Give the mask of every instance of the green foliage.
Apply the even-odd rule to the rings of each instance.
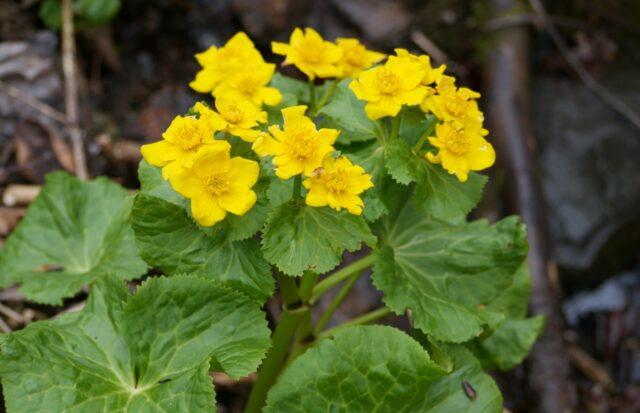
[[[374,284],[384,293],[384,302],[397,313],[401,314],[408,308],[413,309],[414,325],[440,341],[462,342],[481,334],[484,325],[503,317],[497,312],[485,307],[513,282],[513,274],[525,258],[527,249],[523,225],[515,218],[508,218],[492,226],[483,221],[455,225],[435,220],[418,211],[408,203],[399,213],[390,215],[381,221],[381,234],[382,246],[378,252],[373,277]]]
[[[183,208],[159,198],[140,193],[135,199],[132,216],[136,240],[141,257],[150,265],[161,269],[168,274],[190,273],[222,281],[256,299],[264,301],[273,294],[274,284],[268,264],[262,256],[257,241],[250,239],[239,241],[231,241],[219,234],[211,236],[200,230]]]
[[[364,102],[358,100],[348,87],[351,79],[347,79],[340,82],[332,99],[327,105],[320,109],[319,114],[326,116],[321,123],[326,127],[340,130],[341,132],[338,138],[338,143],[347,144],[354,142],[366,141],[374,139],[378,136],[382,136],[383,132],[381,128],[378,124],[367,117],[364,112]]]
[[[263,233],[262,247],[265,257],[281,271],[286,274],[297,276],[308,270],[322,274],[332,269],[340,263],[342,254],[345,250],[354,251],[360,248],[362,241],[373,246],[375,239],[364,219],[350,214],[345,211],[337,212],[327,207],[317,208],[292,203],[288,203],[275,208],[268,220]]]
[[[4,341],[0,355],[0,370],[7,409],[11,412],[94,412],[99,411],[149,413],[168,411],[210,412],[215,399],[212,383],[208,373],[210,359],[214,359],[232,377],[240,377],[255,370],[269,345],[269,333],[264,314],[257,305],[244,296],[212,281],[189,276],[155,278],[144,283],[133,296],[117,277],[105,277],[94,285],[87,306],[80,312],[67,315],[58,319],[31,324],[23,330],[12,334]]]
[[[112,20],[119,11],[121,4],[120,0],[73,0],[73,8],[74,18],[78,27],[81,28],[103,24]],[[39,15],[45,25],[53,29],[59,29],[61,25],[61,0],[43,0],[40,6]]]
[[[65,173],[60,172],[48,175],[41,193],[29,208],[25,217],[7,240],[0,254],[0,286],[6,287],[20,282],[22,292],[33,301],[50,304],[60,304],[63,298],[73,296],[86,285],[108,273],[113,273],[124,280],[134,279],[146,273],[147,267],[137,254],[129,219],[132,201],[126,190],[104,178],[99,178],[93,181],[81,181]]]
[[[296,360],[280,378],[269,394],[265,412],[322,412],[333,411],[356,412],[409,412],[442,413],[467,411],[474,412],[500,412],[502,408],[500,393],[490,377],[483,373],[481,366],[468,351],[460,347],[446,347],[452,359],[452,370],[449,374],[433,361],[427,352],[413,339],[396,329],[382,326],[349,327],[337,333],[333,339],[324,340]],[[473,400],[466,396],[461,386],[464,379],[477,391],[477,399]]]

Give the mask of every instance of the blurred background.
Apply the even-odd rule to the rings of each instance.
[[[492,177],[481,206],[473,214],[493,221],[512,212],[523,215],[528,225],[532,249],[530,259],[533,281],[532,312],[549,316],[547,331],[527,361],[512,372],[495,374],[510,412],[640,412],[640,69],[640,0],[495,0],[473,1],[449,0],[217,0],[73,0],[75,31],[61,35],[61,0],[0,0],[0,220],[0,237],[7,238],[37,192],[45,174],[58,168],[74,172],[83,146],[89,176],[105,175],[134,190],[140,144],[157,140],[175,115],[185,112],[196,100],[206,98],[187,87],[199,67],[192,55],[212,45],[220,45],[240,29],[246,31],[270,62],[280,62],[270,52],[270,40],[286,41],[294,26],[311,26],[326,38],[359,37],[368,47],[390,53],[395,46],[430,55],[435,63],[445,63],[461,84],[480,91],[491,140],[498,150],[498,164],[490,172]],[[24,301],[14,288],[0,292],[0,329],[9,331],[81,305],[83,297],[67,301],[63,307],[34,306]],[[381,298],[363,277],[334,322],[374,308]],[[238,412],[249,386],[217,377],[219,411]],[[77,71],[64,71],[74,65],[71,46],[76,47]]]

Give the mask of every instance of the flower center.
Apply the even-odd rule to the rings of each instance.
[[[186,151],[195,149],[197,147],[202,143],[202,135],[204,131],[199,127],[197,121],[183,126],[177,135],[177,143],[180,148]]]
[[[219,172],[208,176],[204,180],[204,186],[206,191],[212,195],[221,195],[229,192],[230,188],[230,182],[227,174]]]
[[[397,75],[390,70],[384,67],[376,72],[376,78],[379,89],[382,94],[390,95],[395,93],[400,87],[400,80]]]
[[[337,194],[345,192],[347,188],[349,183],[348,179],[348,175],[343,172],[339,170],[334,172],[329,173],[325,178],[325,185],[328,190],[333,194]]]
[[[303,161],[307,160],[312,157],[315,151],[315,144],[313,135],[308,131],[304,130],[292,131],[289,139],[290,141],[289,145],[291,152],[292,156],[299,161]]]
[[[255,79],[251,76],[243,76],[238,83],[237,87],[243,94],[247,95],[251,95],[255,91],[257,87],[257,83]]]
[[[447,111],[454,116],[458,117],[463,115],[466,113],[467,109],[469,103],[467,99],[460,95],[456,93],[448,97],[446,101],[445,106]]]
[[[462,126],[457,127],[451,127],[448,132],[443,138],[445,144],[448,150],[452,153],[459,156],[464,154],[468,152],[470,144],[468,139],[464,135]]]
[[[225,120],[233,124],[237,123],[242,120],[243,116],[242,112],[240,110],[235,104],[232,104],[228,106],[222,114]]]
[[[324,48],[322,41],[315,39],[305,39],[300,50],[300,52],[303,56],[306,61],[310,63],[319,63],[322,59]]]

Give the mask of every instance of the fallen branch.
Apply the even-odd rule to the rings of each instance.
[[[30,204],[38,195],[41,189],[41,185],[31,185],[15,184],[7,186],[3,194],[3,198],[2,198],[4,205],[9,207],[18,206],[25,206]]]
[[[76,69],[76,61],[75,57],[76,53],[73,16],[72,4],[72,0],[62,0],[61,7],[62,37],[62,65],[65,82],[65,108],[68,121],[68,128],[73,150],[75,170],[76,175],[81,179],[88,179],[88,173],[85,156],[82,134],[79,123],[78,87]]]
[[[489,127],[497,147],[498,157],[506,171],[515,207],[526,223],[530,248],[528,259],[532,280],[531,312],[536,315],[544,315],[547,320],[546,330],[534,347],[531,356],[530,384],[539,403],[538,411],[548,413],[562,413],[571,411],[575,401],[575,389],[570,377],[570,365],[563,339],[563,322],[560,311],[558,291],[554,289],[549,277],[550,260],[548,250],[547,225],[542,192],[534,163],[532,150],[535,146],[535,140],[531,130],[528,107],[529,101],[527,86],[529,82],[528,32],[523,26],[505,28],[492,33],[485,66]],[[521,0],[493,0],[489,2],[492,18],[524,11]]]
[[[67,117],[62,113],[47,104],[36,99],[19,89],[0,80],[0,92],[31,107],[46,116],[60,123],[65,124],[67,123]]]
[[[564,58],[576,73],[586,87],[603,100],[603,102],[623,116],[637,127],[640,128],[640,114],[633,109],[624,102],[616,97],[598,82],[587,70],[577,57],[571,53],[569,47],[549,17],[541,1],[542,0],[528,0],[531,6],[537,16],[542,28],[545,30],[561,53]]]

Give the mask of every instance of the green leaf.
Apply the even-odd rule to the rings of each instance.
[[[8,412],[59,413],[100,412],[153,413],[169,411],[210,412],[214,410],[215,396],[208,370],[210,359],[216,359],[227,374],[235,378],[249,374],[257,368],[269,345],[269,332],[264,314],[257,305],[242,294],[208,280],[190,276],[180,276],[169,278],[154,278],[143,284],[132,297],[126,286],[114,277],[102,278],[93,287],[87,305],[81,312],[67,315],[55,320],[32,323],[23,330],[10,334],[2,344],[0,356],[0,372]]]
[[[544,317],[540,316],[523,319],[508,319],[499,324],[497,329],[484,339],[472,342],[471,348],[482,361],[485,368],[505,370],[511,369],[520,364],[530,351],[533,345],[544,329],[545,321]]]
[[[146,273],[147,265],[138,257],[129,221],[131,198],[125,189],[105,178],[101,178],[91,181],[81,181],[65,173],[57,172],[47,176],[45,185],[41,193],[29,208],[25,217],[7,240],[0,254],[0,286],[4,287],[21,282],[21,290],[30,300],[50,304],[60,304],[63,298],[73,296],[86,285],[108,273],[115,273],[122,279],[134,279]]]
[[[309,88],[308,84],[299,80],[285,76],[278,72],[276,72],[271,81],[270,86],[277,88],[283,95],[283,101],[285,98],[289,99],[287,95],[291,96],[296,99],[292,104],[301,104],[305,102],[309,102]]]
[[[245,215],[239,216],[228,214],[225,220],[212,227],[199,227],[202,231],[210,235],[219,235],[230,241],[237,241],[249,238],[258,232],[264,224],[270,209],[266,194],[268,178],[262,177],[252,189],[257,193],[258,199],[255,205]],[[188,199],[184,198],[173,190],[170,183],[162,178],[161,169],[150,165],[146,161],[142,160],[139,167],[138,174],[141,185],[141,193],[150,195],[159,198],[183,208],[190,216],[190,207]]]
[[[415,204],[424,212],[440,219],[451,220],[466,216],[480,201],[483,188],[487,181],[487,177],[471,172],[466,182],[460,182],[455,176],[448,173],[439,165],[433,164],[417,156],[404,139],[396,139],[387,144],[385,148],[385,164],[389,173],[397,182],[406,185],[412,182],[417,182],[413,199]]]
[[[138,176],[141,186],[140,193],[147,194],[159,198],[177,205],[183,208],[187,208],[188,204],[188,200],[173,190],[169,182],[163,178],[161,168],[156,167],[151,165],[144,159],[140,161],[138,171]]]
[[[183,208],[156,197],[140,194],[135,199],[132,216],[136,240],[141,257],[151,265],[170,275],[185,273],[191,273],[225,282],[255,299],[263,301],[272,296],[275,286],[268,263],[263,258],[257,241],[250,239],[239,241],[231,241],[220,235],[209,236],[198,228]]]
[[[488,309],[504,313],[507,317],[514,318],[524,318],[527,313],[531,289],[531,279],[526,259],[515,272],[512,284],[508,287],[495,299],[488,305]]]
[[[268,220],[263,233],[262,246],[265,257],[283,272],[289,275],[301,275],[304,271],[309,270],[322,274],[332,269],[340,263],[342,255],[345,250],[354,251],[360,248],[362,241],[372,246],[376,240],[363,218],[350,214],[345,211],[338,212],[326,207],[318,208],[292,203],[288,203],[275,208]]]
[[[466,182],[460,182],[455,176],[448,173],[439,165],[424,160],[421,162],[423,171],[422,177],[418,182],[414,194],[414,202],[421,210],[437,218],[449,220],[465,216],[478,204],[482,197],[483,189],[488,179],[486,176],[471,172]]]
[[[384,293],[383,301],[397,314],[403,314],[408,308],[412,309],[415,326],[440,341],[462,342],[479,335],[487,323],[496,323],[503,315],[484,308],[512,283],[514,273],[526,256],[527,248],[524,226],[516,217],[507,218],[492,226],[484,221],[455,225],[434,220],[418,211],[409,202],[403,209],[384,218],[380,229],[382,246],[377,253],[373,276],[374,285]]]
[[[399,133],[400,138],[404,139],[412,148],[422,136],[427,133],[431,134],[438,122],[437,118],[431,114],[425,114],[418,106],[414,106],[404,108],[401,113],[401,121]]]
[[[336,333],[334,338],[323,340],[294,361],[282,374],[268,395],[265,413],[286,412],[290,413],[301,412],[309,413],[322,412],[431,412],[430,408],[435,405],[425,396],[425,390],[445,374],[430,358],[417,342],[399,330],[384,326],[350,327]]]
[[[348,87],[352,79],[346,79],[341,81],[329,103],[320,109],[319,114],[326,116],[321,123],[323,127],[331,128],[340,130],[341,132],[338,138],[338,143],[347,144],[354,142],[358,142],[371,140],[382,134],[382,130],[378,124],[367,117],[364,111],[365,102],[358,100],[352,91]]]
[[[449,413],[454,412],[477,413],[503,413],[503,401],[501,393],[492,378],[484,372],[480,363],[470,352],[461,345],[442,344],[441,348],[447,353],[453,362],[453,371],[427,387],[423,396],[428,401],[430,407],[422,411],[430,413]]]

